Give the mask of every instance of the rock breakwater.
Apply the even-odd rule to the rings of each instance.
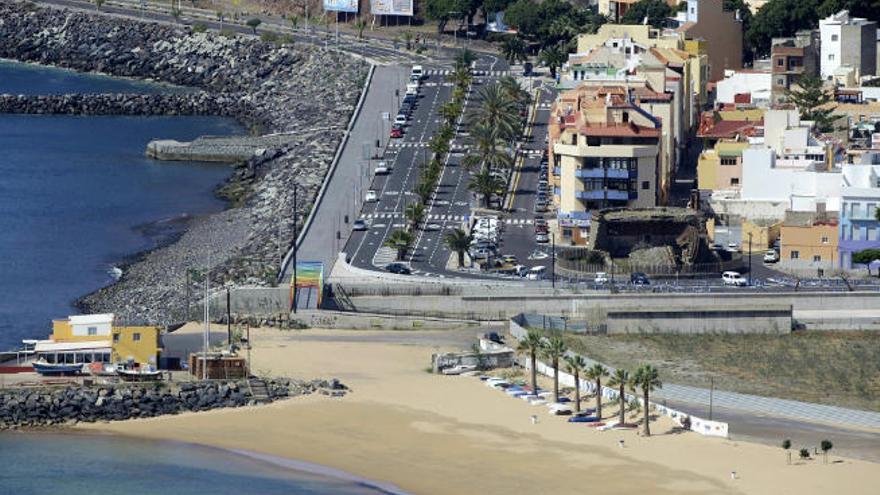
[[[220,408],[239,407],[255,404],[246,380],[233,381],[220,381],[91,386],[70,386],[62,388],[29,388],[0,390],[0,429],[37,428],[72,424],[80,422],[114,421],[210,410]],[[279,378],[267,381],[267,387],[271,401],[315,393],[334,396],[344,395],[348,389],[336,379],[303,381]]]

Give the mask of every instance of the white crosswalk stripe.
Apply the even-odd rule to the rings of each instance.
[[[388,144],[388,148],[409,148],[422,147],[426,147],[430,144],[426,142],[398,141],[396,142],[391,142]]]
[[[492,71],[482,70],[477,70],[473,71],[473,76],[494,76],[498,77],[503,76],[510,75],[512,71],[490,70]],[[429,69],[424,72],[428,76],[445,76],[450,75],[453,71],[449,69]]]
[[[396,251],[392,248],[385,246],[381,246],[376,252],[373,259],[373,266],[383,267],[388,264],[392,262],[396,261],[397,255]]]

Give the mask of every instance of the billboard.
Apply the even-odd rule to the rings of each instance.
[[[371,0],[371,13],[374,15],[390,15],[413,16],[413,0]]]
[[[358,12],[358,0],[323,0],[323,7],[325,11],[347,12],[356,13]]]

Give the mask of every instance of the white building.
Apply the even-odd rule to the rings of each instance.
[[[856,72],[856,79],[862,76],[876,74],[877,64],[877,23],[863,18],[851,17],[848,11],[844,10],[819,21],[819,27],[821,43],[820,48],[820,69],[821,77],[826,80],[831,80],[844,69],[851,68]]]
[[[747,203],[752,202],[786,203],[787,209],[793,211],[838,211],[840,207],[840,198],[841,176],[839,167],[828,170],[824,162],[802,160],[798,167],[791,161],[778,163],[775,150],[763,147],[754,147],[743,150],[743,167],[740,200]]]
[[[725,73],[725,78],[716,83],[716,101],[720,103],[731,104],[735,104],[735,96],[738,94],[750,94],[750,102],[760,107],[768,107],[771,101],[772,75],[770,71],[762,71],[740,70],[739,71],[727,70]]]

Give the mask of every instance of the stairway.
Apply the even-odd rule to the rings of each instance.
[[[268,386],[264,380],[256,378],[248,378],[248,386],[252,400],[258,403],[267,403],[272,401],[269,392]]]

